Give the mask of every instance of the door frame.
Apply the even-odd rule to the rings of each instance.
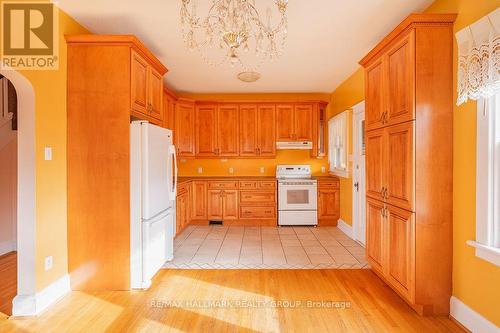
[[[353,185],[352,192],[352,216],[353,238],[357,241],[364,245],[366,244],[366,196],[362,198],[358,195],[354,188],[355,174],[360,172],[356,170],[357,160],[358,156],[360,156],[360,150],[361,145],[358,141],[361,136],[358,135],[361,129],[358,128],[356,119],[360,117],[365,120],[365,101],[362,101],[352,107],[353,113],[352,126],[353,124],[352,138],[353,162],[352,169],[353,167],[352,176]],[[360,214],[359,210],[360,200],[365,200],[365,212]],[[363,173],[365,177],[359,180],[363,182],[366,194],[366,165],[365,163]],[[364,234],[362,234],[362,224],[364,224]],[[365,127],[366,129],[366,122]]]
[[[12,83],[16,91],[18,102],[18,139],[17,156],[18,160],[17,173],[17,281],[17,295],[14,299],[12,312],[14,316],[33,315],[37,314],[36,293],[35,257],[36,235],[36,193],[35,124],[35,95],[33,87],[30,81],[17,71],[0,69],[0,73]]]

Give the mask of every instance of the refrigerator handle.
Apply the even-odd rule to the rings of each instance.
[[[176,198],[177,186],[177,182],[178,172],[177,163],[176,150],[174,145],[169,146],[170,154],[170,158],[173,158],[173,166],[172,179],[172,183],[169,195],[170,196],[170,200],[175,200]]]

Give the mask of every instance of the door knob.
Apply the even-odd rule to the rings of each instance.
[[[359,182],[356,182],[354,185],[355,189],[356,187],[356,192],[359,192]]]

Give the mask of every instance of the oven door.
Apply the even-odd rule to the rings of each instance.
[[[316,183],[309,181],[295,181],[291,182],[279,182],[278,205],[278,209],[283,211],[284,210],[317,210],[317,187]]]

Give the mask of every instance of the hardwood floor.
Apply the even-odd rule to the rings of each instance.
[[[159,332],[353,332],[464,332],[447,317],[434,318],[420,317],[374,274],[369,270],[162,270],[155,278],[149,291],[119,292],[73,292],[36,318],[0,319],[0,332],[134,332],[138,331]],[[336,301],[341,308],[324,307],[306,308],[307,301]],[[293,302],[300,301],[302,305],[293,308],[264,306],[269,303],[280,300]],[[233,307],[214,306],[202,308],[209,301],[232,303]],[[156,304],[166,304],[175,301],[179,302],[176,307],[169,308],[151,305]],[[237,307],[237,301],[252,303],[253,308]],[[187,301],[198,301],[198,304],[186,304]]]
[[[17,292],[17,252],[11,252],[4,255],[0,256],[0,312],[5,314],[10,315],[12,310],[12,299],[16,296]]]

